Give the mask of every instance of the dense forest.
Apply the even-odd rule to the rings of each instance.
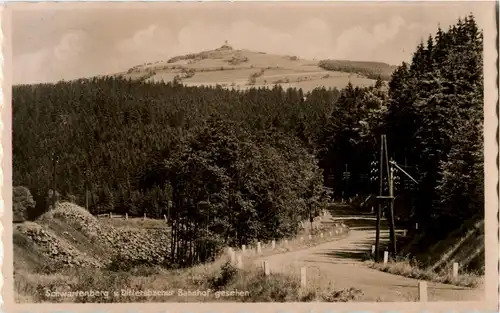
[[[36,85],[21,85],[13,87],[13,185],[28,187],[37,205],[29,207],[28,218],[33,220],[49,208],[49,195],[54,182],[60,196],[84,205],[86,190],[89,190],[89,210],[94,214],[110,212],[160,217],[165,213],[170,218],[175,247],[172,257],[192,263],[192,253],[210,244],[214,249],[224,244],[247,244],[253,241],[287,237],[297,232],[297,221],[319,213],[331,196],[338,198],[376,193],[378,188],[370,179],[370,163],[378,157],[381,134],[387,134],[389,151],[395,162],[407,165],[406,169],[419,183],[412,184],[403,176],[395,194],[409,199],[405,205],[413,211],[412,220],[421,224],[420,231],[437,228],[444,235],[468,219],[482,216],[484,207],[482,34],[471,15],[446,30],[440,29],[417,47],[411,62],[400,64],[387,84],[379,79],[374,86],[361,88],[349,85],[342,90],[319,88],[305,95],[301,90],[276,87],[272,89],[228,90],[221,87],[187,87],[177,83],[148,83],[109,77]]]
[[[390,80],[392,72],[394,71],[396,67],[385,63],[377,62],[358,61],[336,60],[321,60],[318,64],[321,68],[332,71],[337,71],[358,74],[365,76],[372,79],[376,79],[380,78],[386,81]]]

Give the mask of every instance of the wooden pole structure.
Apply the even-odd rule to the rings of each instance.
[[[378,262],[379,260],[380,252],[379,254],[380,236],[380,226],[381,214],[382,206],[380,198],[379,201],[377,211],[376,233],[375,252],[375,261]],[[383,175],[382,177],[383,169],[383,138],[385,138],[385,135],[382,135],[381,138],[380,156],[379,173],[379,196],[382,196],[383,190]]]
[[[390,173],[390,177],[389,182],[390,182],[389,186],[390,196],[392,197],[390,200],[390,218],[391,232],[392,252],[395,257],[397,252],[396,247],[395,227],[394,206],[395,199],[394,196],[394,187],[393,174],[394,170],[392,166],[391,165]]]
[[[396,246],[395,229],[394,214],[394,210],[393,206],[394,206],[393,183],[392,166],[390,166],[387,145],[387,141],[385,135],[384,138],[385,158],[387,169],[388,183],[390,200],[389,209],[389,215],[388,217],[390,225],[390,233],[392,248],[392,252],[395,257],[396,254]]]

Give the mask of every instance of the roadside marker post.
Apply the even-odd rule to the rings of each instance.
[[[243,267],[242,257],[243,256],[239,255],[237,257],[237,267],[238,269],[242,269]]]
[[[264,273],[267,277],[268,276],[270,275],[270,271],[268,261],[264,261],[263,263],[264,269]]]
[[[453,277],[456,278],[458,277],[459,264],[456,262],[454,262],[453,265]]]
[[[384,257],[383,261],[385,265],[386,264],[388,263],[388,251],[384,251]]]
[[[419,284],[419,301],[422,302],[426,302],[428,301],[427,296],[427,282],[425,281],[420,281]]]
[[[306,275],[306,267],[301,267],[301,279],[300,283],[302,288],[305,288],[307,286]]]
[[[230,252],[230,260],[231,264],[235,264],[235,256],[236,258],[235,253],[235,251],[231,249]]]

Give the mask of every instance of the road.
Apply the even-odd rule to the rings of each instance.
[[[350,234],[346,238],[302,250],[269,256],[256,260],[257,265],[267,260],[272,272],[292,273],[300,273],[300,267],[307,267],[308,279],[313,281],[314,285],[325,288],[331,283],[335,286],[335,290],[353,287],[361,290],[364,294],[363,301],[384,301],[388,302],[417,301],[418,297],[418,280],[413,279],[387,273],[367,267],[363,262],[362,257],[370,252],[375,236],[375,228],[376,220],[373,216],[365,215],[354,215],[350,212],[339,207],[331,211],[333,217],[324,223],[331,223],[341,221],[350,227]],[[428,282],[428,301],[482,301],[485,296],[484,290],[467,288],[444,284]],[[387,223],[383,222],[380,241],[385,242],[389,241],[389,233]]]

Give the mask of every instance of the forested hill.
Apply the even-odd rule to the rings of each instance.
[[[308,215],[310,208],[319,208],[325,200],[324,186],[332,187],[336,195],[368,194],[378,189],[369,182],[370,163],[377,156],[380,134],[387,134],[389,152],[398,163],[408,163],[408,170],[420,183],[411,186],[403,179],[396,192],[409,199],[408,206],[413,208],[421,232],[437,222],[452,229],[474,216],[483,216],[484,197],[482,124],[483,117],[482,34],[470,15],[447,30],[438,29],[436,34],[417,47],[411,63],[399,66],[386,87],[381,80],[369,87],[356,87],[351,84],[340,90],[319,88],[309,93],[277,86],[272,89],[251,88],[242,91],[213,87],[188,87],[175,83],[152,83],[107,77],[52,84],[13,87],[13,184],[28,187],[34,195],[38,207],[30,212],[31,219],[47,209],[46,197],[52,182],[53,167],[52,154],[56,155],[56,189],[63,196],[83,205],[86,186],[90,191],[90,210],[95,213],[109,211],[158,217],[167,212],[171,218],[191,223],[213,235],[244,241],[256,238],[280,238],[296,231],[295,221]],[[346,169],[350,174],[349,179],[343,180]],[[449,230],[441,227],[445,236]]]

